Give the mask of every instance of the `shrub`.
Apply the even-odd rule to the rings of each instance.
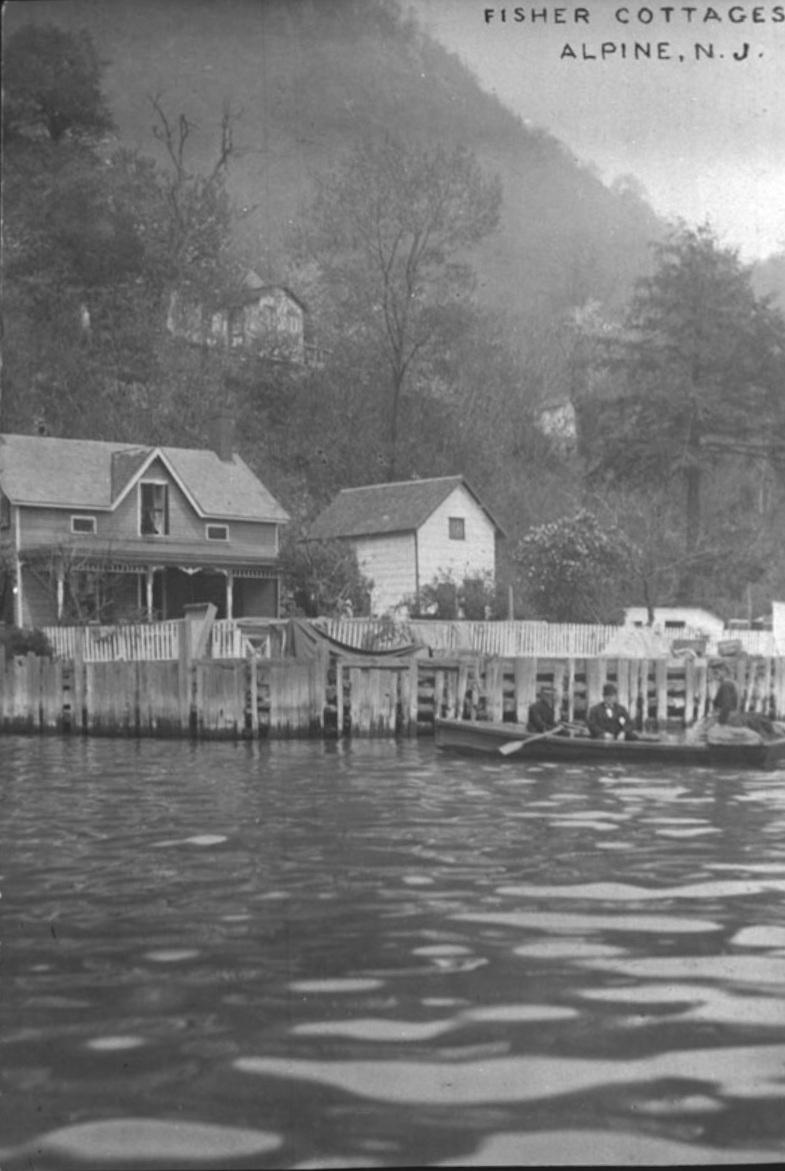
[[[53,648],[47,637],[40,629],[24,628],[13,626],[0,626],[0,643],[4,648],[7,656],[17,656],[32,653],[39,656],[52,658]]]

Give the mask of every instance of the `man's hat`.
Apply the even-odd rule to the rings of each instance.
[[[610,683],[606,683],[603,687],[603,697],[617,694],[617,688],[614,684]]]

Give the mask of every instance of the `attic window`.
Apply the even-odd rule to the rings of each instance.
[[[82,515],[72,515],[70,522],[71,532],[74,534],[89,534],[94,535],[96,532],[96,519],[94,516]]]
[[[461,517],[450,517],[448,520],[448,526],[449,538],[455,540],[465,540],[465,520]]]
[[[225,541],[229,539],[229,530],[227,525],[223,524],[206,524],[206,538],[209,540],[220,540]]]
[[[140,534],[145,535],[167,535],[169,530],[168,484],[159,482],[141,482],[140,487]]]

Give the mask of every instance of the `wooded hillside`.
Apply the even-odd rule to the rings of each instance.
[[[464,473],[510,534],[502,572],[518,581],[517,542],[532,526],[593,507],[634,522],[647,500],[646,485],[623,483],[597,478],[598,454],[591,397],[635,383],[609,372],[600,337],[621,330],[638,281],[653,272],[665,229],[630,179],[609,189],[546,130],[527,125],[480,88],[469,71],[387,0],[141,0],[131,3],[41,1],[9,8],[3,31],[15,54],[5,109],[5,344],[2,429],[145,442],[203,445],[210,416],[221,405],[235,413],[240,451],[301,525],[340,488],[394,478]],[[319,365],[297,367],[190,345],[166,332],[167,304],[175,288],[213,306],[235,292],[246,270],[291,289],[307,308],[307,329],[325,356]],[[753,500],[756,535],[776,515],[783,477],[773,464],[763,478],[759,457],[737,452],[730,479],[714,459],[705,476],[720,476],[710,498],[735,517],[741,498]],[[47,60],[69,58],[84,82],[64,123],[46,113]],[[543,402],[573,398],[585,433],[575,450],[545,436],[538,422]],[[678,486],[659,488],[663,530],[650,536],[652,548],[679,541]],[[750,579],[743,562],[716,587],[728,607],[748,605]],[[778,292],[782,266],[776,258],[758,272],[759,292]],[[656,572],[659,602],[682,576]],[[733,559],[732,545],[717,543],[708,531],[712,556]],[[632,603],[655,579],[647,573],[630,585]],[[753,574],[762,594],[771,584],[759,556]],[[385,247],[366,248],[375,233]]]

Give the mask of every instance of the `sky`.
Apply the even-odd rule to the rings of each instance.
[[[622,4],[615,0],[589,0],[584,4],[494,4],[486,0],[404,0],[404,5],[433,36],[463,59],[483,86],[523,118],[552,132],[583,162],[594,164],[605,182],[624,175],[635,176],[658,214],[692,224],[710,223],[724,245],[738,248],[743,260],[752,261],[785,249],[785,4],[679,3]],[[651,45],[652,58],[633,59],[634,44]]]

